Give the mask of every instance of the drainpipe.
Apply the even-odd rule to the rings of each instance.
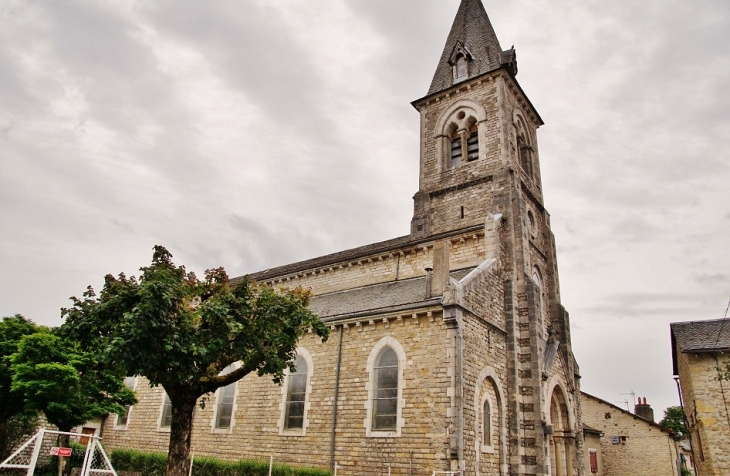
[[[429,267],[427,267],[426,269],[425,267],[426,275],[426,291],[425,298],[429,300],[432,296],[432,276],[433,268]]]
[[[337,420],[338,400],[340,373],[343,329],[343,325],[340,325],[338,331],[338,346],[335,378],[333,404],[333,410],[331,434],[330,455],[330,471],[335,472],[335,462],[334,458],[335,454],[335,448],[336,428]]]
[[[676,383],[679,397],[680,404],[680,408],[682,409],[685,426],[688,431],[688,439],[690,444],[690,448],[692,453],[693,463],[693,469],[695,476],[698,476],[697,471],[697,467],[696,462],[699,461],[695,455],[694,446],[692,439],[692,434],[690,430],[683,403],[683,399],[680,386],[679,376],[675,376],[674,379]]]

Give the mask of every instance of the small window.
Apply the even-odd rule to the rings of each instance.
[[[593,449],[589,449],[589,453],[590,469],[591,473],[598,473],[598,463],[597,450]]]
[[[487,446],[492,446],[492,431],[491,427],[492,419],[490,404],[488,399],[484,400],[482,412],[483,416],[483,436],[482,445]]]
[[[451,168],[455,168],[461,163],[462,157],[462,144],[461,137],[457,136],[451,140]]]
[[[394,350],[389,347],[385,347],[381,352],[377,359],[374,369],[375,373],[375,391],[373,397],[373,411],[372,426],[373,430],[395,430],[397,425],[398,407],[398,358]]]
[[[462,54],[457,57],[455,68],[455,79],[464,79],[467,75],[467,63],[466,59]]]
[[[292,373],[287,376],[287,393],[285,423],[285,429],[303,429],[304,413],[306,400],[307,374],[308,371],[305,359],[298,355],[295,364],[296,372]]]
[[[172,404],[170,399],[166,392],[164,392],[163,404],[162,406],[160,422],[160,428],[171,428],[172,410]]]

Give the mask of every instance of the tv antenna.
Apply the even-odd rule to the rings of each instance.
[[[632,397],[632,401],[635,406],[636,402],[636,395],[634,391],[632,390],[631,389],[629,393],[621,393],[618,395],[631,395]],[[625,402],[627,407],[627,411],[631,411],[628,403],[625,399],[624,402]]]

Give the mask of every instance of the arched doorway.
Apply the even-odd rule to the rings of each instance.
[[[561,388],[557,385],[552,392],[550,403],[550,423],[552,427],[552,434],[548,436],[550,453],[551,476],[571,476],[574,474],[573,463],[573,451],[575,438],[571,430],[567,401]]]

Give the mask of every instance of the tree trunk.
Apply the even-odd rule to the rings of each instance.
[[[193,422],[193,414],[197,399],[196,397],[184,396],[176,396],[177,398],[170,396],[172,404],[172,408],[170,436],[167,465],[167,476],[188,476],[190,468],[190,458],[191,438]]]

